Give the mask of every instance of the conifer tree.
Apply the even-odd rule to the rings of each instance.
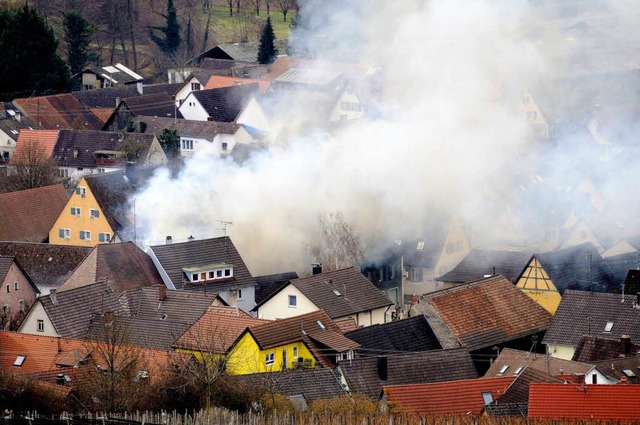
[[[264,64],[268,64],[273,62],[277,56],[278,52],[275,46],[275,35],[273,27],[269,16],[266,23],[262,30],[259,47],[257,59],[259,63]]]
[[[64,32],[68,55],[67,62],[73,75],[82,71],[88,62],[92,60],[93,56],[88,53],[88,49],[93,31],[93,28],[77,9],[64,12],[63,19]]]
[[[177,18],[177,12],[173,0],[167,0],[167,15],[159,14],[164,17],[166,22],[165,26],[159,27],[152,27],[150,31],[150,37],[154,43],[158,45],[163,52],[169,57],[173,57],[181,43],[180,28]],[[154,30],[159,31],[163,34],[163,38],[158,36],[154,33]]]

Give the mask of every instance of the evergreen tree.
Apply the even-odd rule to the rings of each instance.
[[[10,101],[15,98],[33,95],[44,95],[70,90],[70,76],[68,67],[56,52],[58,41],[55,37],[53,32],[36,9],[26,4],[22,7],[0,11],[0,68],[0,100]]]
[[[173,0],[167,0],[167,15],[159,14],[164,17],[166,22],[165,26],[159,27],[152,27],[150,31],[150,37],[154,43],[156,43],[165,54],[170,57],[173,57],[181,43],[180,28],[177,18],[177,12]],[[164,37],[160,37],[154,34],[154,30],[160,31]]]
[[[168,158],[170,159],[179,157],[180,152],[180,139],[177,134],[177,130],[172,130],[164,128],[162,134],[158,138],[159,142]]]
[[[278,52],[275,46],[275,35],[273,27],[269,16],[267,20],[261,34],[258,54],[257,59],[260,64],[269,64],[273,62],[277,56]]]
[[[77,74],[84,69],[88,62],[93,61],[93,55],[88,54],[88,49],[93,31],[94,30],[88,22],[77,9],[64,12],[63,19],[64,32],[68,55],[67,62],[73,75]]]

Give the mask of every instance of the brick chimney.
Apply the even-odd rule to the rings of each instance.
[[[312,264],[312,275],[322,274],[322,265],[320,264]]]
[[[165,286],[161,286],[159,289],[158,297],[159,301],[163,301],[166,300],[167,296],[167,287]]]
[[[620,357],[626,357],[630,355],[631,347],[631,337],[628,335],[622,335],[620,338]]]
[[[52,304],[56,305],[57,303],[57,298],[56,289],[51,289],[50,292],[50,297]]]
[[[582,373],[573,373],[573,376],[575,383],[580,384],[584,383],[585,381],[585,375]]]

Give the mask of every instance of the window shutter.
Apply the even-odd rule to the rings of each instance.
[[[99,240],[100,242],[104,242],[105,241],[105,237],[104,233],[99,233]]]
[[[94,217],[97,217],[95,218],[99,217],[99,212],[98,210],[94,210]]]
[[[70,208],[71,215],[75,215],[75,208],[73,207]]]
[[[81,190],[78,186],[76,189],[76,194],[80,194],[79,195],[81,194]]]
[[[85,233],[84,231],[80,231],[80,239],[83,240],[85,239]]]
[[[59,229],[59,236],[60,238],[64,238],[65,236],[65,234],[64,229]]]

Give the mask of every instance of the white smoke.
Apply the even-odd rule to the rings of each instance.
[[[366,242],[382,237],[401,239],[414,237],[429,228],[448,225],[447,221],[432,223],[443,212],[485,225],[489,234],[504,215],[526,213],[518,210],[518,201],[538,202],[523,196],[520,180],[535,174],[528,122],[514,107],[525,88],[549,75],[548,56],[539,51],[540,39],[529,35],[533,10],[527,1],[464,0],[395,2],[380,0],[357,2],[305,0],[301,13],[303,28],[294,37],[297,46],[320,57],[358,58],[364,68],[377,69],[383,93],[377,105],[384,115],[384,119],[365,119],[333,134],[314,129],[285,145],[256,154],[241,166],[212,152],[193,157],[178,178],[171,178],[168,172],[159,173],[136,199],[138,221],[147,225],[147,244],[162,243],[166,234],[183,241],[190,235],[201,238],[223,235],[221,220],[234,222],[226,229],[254,275],[292,270],[305,273],[311,260],[302,247],[317,236],[317,214],[322,211],[340,211]],[[558,160],[546,171],[553,176],[561,173]],[[290,108],[303,109],[298,102]]]

